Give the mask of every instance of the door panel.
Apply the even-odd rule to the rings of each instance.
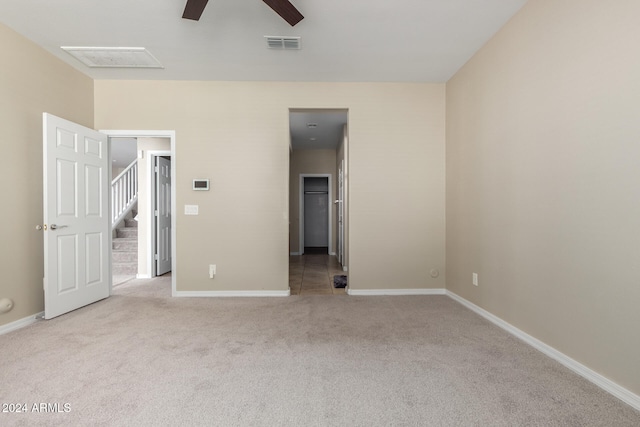
[[[86,267],[86,280],[87,286],[99,285],[104,277],[104,273],[102,269],[103,266],[101,261],[105,255],[102,251],[103,246],[102,241],[104,236],[100,233],[88,233],[86,236],[86,255],[85,259]]]
[[[77,162],[61,159],[57,159],[55,197],[57,201],[57,214],[58,218],[68,217],[69,218],[76,218],[77,199],[75,191],[64,191],[61,189],[73,189],[77,187]]]
[[[304,240],[305,247],[328,247],[328,235],[327,231],[328,225],[328,204],[327,202],[328,194],[305,194],[305,207],[304,230],[305,231]]]
[[[102,172],[100,168],[94,165],[85,165],[85,215],[88,218],[99,219],[103,211],[102,200],[102,188],[101,186],[104,180],[102,176]]]
[[[304,181],[304,247],[329,247],[328,219],[329,212],[328,189],[328,178],[323,178],[307,177]]]
[[[171,161],[162,157],[157,157],[156,188],[156,209],[158,213],[156,219],[157,223],[156,232],[157,260],[156,271],[156,275],[161,275],[171,271]]]
[[[338,261],[343,265],[344,241],[344,183],[343,174],[344,164],[344,160],[342,160],[341,165],[338,172],[338,197],[337,201],[338,213]]]
[[[109,159],[107,149],[107,137],[93,130],[45,113],[43,117],[43,162],[44,224],[44,260],[45,318],[49,319],[102,299],[108,297],[110,287],[109,254],[109,225],[107,192]]]
[[[77,262],[77,258],[78,248],[76,236],[72,235],[56,235],[57,242],[58,274],[58,290],[59,294],[77,290],[78,288],[77,275],[76,273],[78,269]]]

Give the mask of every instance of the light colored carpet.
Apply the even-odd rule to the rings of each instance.
[[[287,298],[170,298],[170,278],[134,280],[118,287],[111,298],[49,321],[43,321],[0,337],[0,403],[27,403],[29,413],[0,414],[0,425],[128,426],[233,425],[269,426],[488,425],[639,426],[640,413],[445,296],[375,297],[330,296],[295,296]],[[34,403],[69,403],[69,413],[31,413]]]
[[[127,282],[136,278],[136,276],[132,275],[115,275],[113,276],[112,277],[112,285],[113,287],[121,285]]]

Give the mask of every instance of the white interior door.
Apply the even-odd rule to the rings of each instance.
[[[344,203],[343,199],[344,195],[344,187],[343,170],[344,160],[342,160],[341,165],[338,171],[338,198],[336,201],[338,209],[338,261],[343,265],[344,241]]]
[[[156,275],[161,275],[171,271],[171,266],[172,262],[171,257],[172,250],[171,249],[171,160],[158,156],[156,159],[155,175],[156,190]]]
[[[49,319],[79,308],[109,296],[111,281],[109,255],[110,234],[108,190],[109,166],[107,136],[72,122],[44,113],[43,118],[44,251],[44,274],[45,318]]]
[[[306,177],[304,180],[304,247],[329,247],[329,203],[328,178],[324,177]]]

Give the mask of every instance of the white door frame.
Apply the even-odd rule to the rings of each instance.
[[[148,192],[149,198],[149,205],[148,234],[151,238],[148,241],[149,245],[147,249],[147,269],[150,273],[151,277],[157,277],[157,264],[155,261],[157,229],[156,219],[154,214],[156,203],[156,185],[155,158],[163,156],[171,156],[171,152],[164,150],[147,150],[147,169],[149,173],[148,180],[150,187]],[[173,219],[174,213],[172,200],[171,212],[172,218],[172,228],[173,226]],[[174,252],[173,249],[174,245],[172,240],[171,249],[172,257]],[[172,173],[173,171],[173,158],[172,160]],[[173,196],[173,184],[172,186],[172,198]],[[173,234],[171,238],[174,239]]]
[[[170,141],[170,148],[169,155],[172,159],[171,166],[171,175],[172,179],[171,194],[171,213],[177,212],[176,205],[176,161],[175,147],[176,139],[175,131],[169,130],[99,130],[110,138],[114,137],[127,138],[168,138]],[[177,272],[176,265],[177,261],[176,250],[176,215],[172,213],[171,223],[172,230],[171,235],[172,247],[171,245],[172,255],[172,296],[176,295],[176,288]],[[111,172],[109,172],[109,182],[112,180]],[[155,271],[150,269],[150,272]]]
[[[313,178],[328,178],[328,203],[327,207],[328,223],[328,253],[331,255],[335,255],[333,250],[332,217],[333,205],[332,188],[332,174],[303,174],[305,173],[299,175],[299,251],[300,255],[304,255],[304,179],[308,177]]]

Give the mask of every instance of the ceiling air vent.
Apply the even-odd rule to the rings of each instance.
[[[271,36],[264,36],[267,42],[268,48],[273,49],[296,50],[300,50],[300,37]]]
[[[75,47],[63,46],[60,48],[73,56],[88,67],[95,68],[164,68],[155,57],[143,47]]]

